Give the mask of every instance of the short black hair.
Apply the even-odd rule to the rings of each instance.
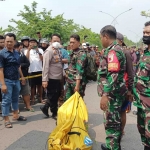
[[[69,37],[72,38],[76,39],[76,41],[80,42],[80,36],[78,34],[74,34]]]
[[[13,33],[8,33],[4,35],[4,38],[5,40],[7,36],[15,38],[13,39],[16,40],[16,35]]]
[[[61,41],[61,38],[59,34],[55,33],[51,35],[51,39],[55,36],[57,36]]]
[[[150,21],[149,21],[145,23],[145,27],[148,26],[150,26]]]
[[[2,35],[0,35],[0,39],[4,39],[4,36]]]
[[[112,25],[108,25],[106,26],[101,29],[100,33],[102,36],[107,35],[112,39],[116,39],[117,35],[117,31],[116,31],[115,27],[112,26]]]
[[[36,32],[36,34],[40,34],[40,32]]]
[[[21,43],[17,42],[16,43],[14,46],[14,48],[19,48],[20,44]]]

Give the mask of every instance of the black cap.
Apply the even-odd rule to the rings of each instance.
[[[33,38],[30,38],[29,42],[34,41],[37,43],[39,42],[35,39]]]
[[[124,37],[121,33],[117,32],[117,39],[122,41],[122,43],[123,41],[122,46],[126,46],[126,44],[124,42]]]

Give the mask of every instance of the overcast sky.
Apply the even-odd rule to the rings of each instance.
[[[142,32],[144,25],[145,22],[150,20],[150,18],[142,17],[140,14],[141,11],[146,11],[150,10],[150,0],[35,0],[38,4],[38,11],[42,11],[42,8],[46,8],[48,10],[52,10],[52,15],[55,16],[64,13],[64,18],[67,19],[73,19],[75,23],[82,25],[88,28],[91,28],[93,32],[99,33],[100,29],[106,25],[110,24],[113,20],[113,18],[108,15],[107,15],[98,11],[102,11],[110,14],[115,17],[119,15],[121,13],[132,8],[132,10],[125,13],[119,16],[117,19],[118,24],[115,25],[117,31],[128,37],[130,39],[134,41],[139,40],[142,36]],[[10,23],[9,21],[11,18],[18,19],[17,15],[21,9],[22,10],[23,10],[23,6],[26,5],[30,6],[33,1],[34,0],[0,0],[0,25],[4,28],[6,28]]]

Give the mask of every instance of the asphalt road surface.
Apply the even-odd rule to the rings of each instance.
[[[24,110],[24,105],[20,103],[20,109],[21,113],[20,114],[25,116],[28,120],[25,122],[17,122],[12,121],[13,124],[13,128],[11,129],[6,129],[4,126],[3,121],[1,115],[0,118],[0,150],[46,150],[47,142],[48,137],[49,135],[55,127],[55,120],[54,120],[50,118],[46,119],[44,115],[41,113],[40,108],[41,104],[37,104],[33,106],[35,110],[35,112],[28,112]],[[100,99],[97,94],[97,92],[96,83],[91,82],[87,87],[86,91],[86,95],[84,99],[88,109],[89,117],[89,134],[94,143],[93,146],[92,150],[101,150],[100,145],[102,144],[101,143],[105,142],[105,132],[103,122],[103,114],[99,107],[99,99]],[[142,150],[144,149],[142,143],[141,145],[140,136],[137,130],[136,123],[136,115],[133,115],[131,111],[127,116],[127,124],[125,128],[125,134],[122,140],[122,150]],[[137,109],[134,107],[132,107],[132,111],[133,110]],[[10,119],[12,120],[12,117],[10,113]]]

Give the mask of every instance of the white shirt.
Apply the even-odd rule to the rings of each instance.
[[[42,60],[41,60],[39,55],[36,51],[35,49],[31,49],[30,51],[29,58],[30,64],[29,69],[29,73],[34,72],[42,71]],[[43,50],[39,48],[38,47],[39,52],[43,55]],[[26,55],[28,50],[25,50],[24,53]]]

